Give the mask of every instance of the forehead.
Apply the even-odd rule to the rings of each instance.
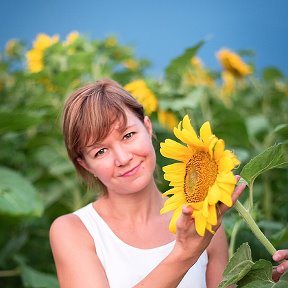
[[[95,135],[90,135],[89,139],[86,144],[85,146],[87,147],[96,146],[103,142],[106,139],[113,133],[122,133],[130,127],[139,126],[137,125],[142,125],[142,123],[138,117],[131,111],[129,109],[125,109],[125,113],[126,119],[122,116],[118,117],[111,123],[109,127],[103,127],[101,128],[105,129],[104,134],[102,130],[102,137],[99,137],[98,133],[93,134]]]

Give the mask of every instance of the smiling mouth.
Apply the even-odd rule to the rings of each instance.
[[[123,177],[126,177],[131,176],[135,174],[136,174],[140,167],[141,163],[139,163],[139,164],[130,170],[125,172],[119,176]]]

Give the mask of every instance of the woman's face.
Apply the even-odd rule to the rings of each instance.
[[[124,132],[119,122],[116,121],[107,137],[100,143],[96,146],[86,147],[84,151],[84,159],[78,159],[79,163],[87,170],[96,177],[106,186],[108,193],[128,194],[137,192],[144,189],[152,183],[156,160],[155,153],[152,143],[152,126],[149,118],[146,116],[143,124],[130,110],[126,110],[127,122]]]

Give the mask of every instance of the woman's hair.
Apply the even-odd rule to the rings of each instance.
[[[84,160],[83,153],[84,148],[100,142],[108,136],[112,126],[116,121],[120,121],[122,128],[126,126],[127,120],[125,110],[129,109],[137,117],[144,123],[144,113],[143,106],[137,102],[134,98],[115,81],[107,79],[103,79],[87,85],[77,90],[67,98],[64,107],[62,124],[64,139],[69,158],[71,159],[77,171],[91,188],[95,182],[95,177],[92,175],[78,163],[77,158],[80,158]]]

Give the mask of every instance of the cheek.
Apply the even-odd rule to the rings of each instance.
[[[147,140],[142,142],[141,145],[138,146],[139,151],[139,155],[142,155],[144,157],[149,157],[149,160],[156,162],[156,157],[154,148],[150,139],[149,138],[147,142]]]
[[[110,178],[113,173],[113,169],[111,165],[110,161],[104,160],[95,165],[93,169],[94,170],[94,174],[102,183],[106,182],[106,180]]]

